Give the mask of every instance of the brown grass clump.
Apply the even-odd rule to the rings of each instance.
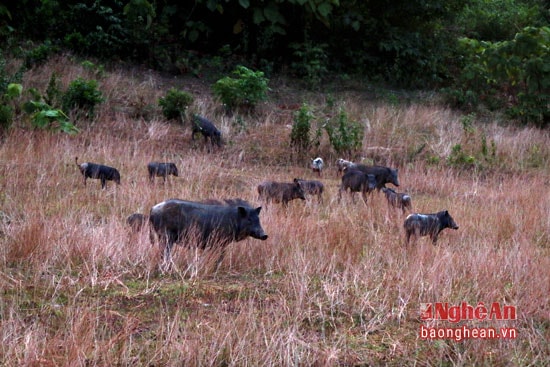
[[[398,211],[389,211],[383,194],[374,192],[366,205],[359,198],[354,205],[346,195],[338,204],[335,156],[327,145],[319,148],[328,166],[321,179],[325,186],[324,203],[292,201],[287,208],[272,204],[259,214],[268,238],[267,242],[250,239],[229,245],[224,260],[216,272],[217,253],[178,246],[174,250],[174,268],[168,273],[159,272],[160,251],[150,240],[148,227],[134,234],[126,224],[126,217],[135,212],[148,214],[152,205],[169,198],[193,200],[241,198],[259,206],[256,187],[263,180],[291,181],[295,177],[317,179],[308,168],[309,158],[292,154],[288,146],[292,114],[284,107],[291,104],[284,81],[278,82],[286,93],[272,92],[279,99],[260,106],[255,115],[223,116],[204,81],[164,79],[151,72],[116,70],[99,77],[100,87],[108,98],[93,121],[76,121],[82,133],[71,136],[29,129],[22,120],[0,142],[0,283],[2,291],[0,311],[0,360],[7,366],[163,365],[168,366],[316,365],[321,366],[360,365],[545,365],[549,358],[550,270],[550,137],[547,131],[503,127],[496,123],[474,123],[475,131],[496,144],[496,157],[476,167],[456,167],[445,162],[455,144],[465,144],[462,118],[451,110],[413,103],[403,108],[366,100],[358,92],[346,92],[345,99],[350,118],[365,123],[365,138],[360,157],[365,161],[399,168],[401,191],[411,194],[414,211],[428,213],[448,209],[461,229],[443,231],[436,246],[421,237],[414,246],[405,247],[402,224],[405,217]],[[191,90],[197,98],[192,108],[216,122],[227,142],[223,149],[208,152],[201,141],[191,142],[189,126],[163,121],[155,102],[172,85]],[[495,321],[428,322],[420,320],[420,304],[435,302],[514,305],[517,309],[517,320]],[[420,325],[447,327],[509,327],[517,329],[517,339],[422,340],[419,336]],[[52,71],[61,76],[65,85],[78,76],[97,77],[65,57],[26,74],[25,87],[45,88]],[[118,168],[123,179],[120,187],[109,181],[103,191],[98,180],[89,180],[85,187],[73,157]],[[152,160],[176,162],[181,176],[149,182],[145,165]],[[309,102],[321,106],[326,101],[318,95]],[[468,148],[477,152],[477,140],[471,138]]]

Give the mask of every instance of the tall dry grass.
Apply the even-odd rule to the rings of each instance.
[[[0,305],[0,359],[5,366],[248,365],[396,365],[546,365],[549,356],[550,274],[550,203],[549,176],[550,138],[547,131],[503,127],[496,123],[474,125],[497,144],[498,161],[484,171],[454,169],[443,163],[430,165],[427,156],[446,156],[463,137],[461,117],[450,110],[418,104],[397,107],[363,99],[358,92],[341,95],[352,117],[366,124],[363,159],[399,167],[401,190],[412,194],[414,211],[429,212],[448,209],[460,227],[458,231],[444,230],[436,247],[425,238],[406,248],[402,229],[403,215],[388,209],[383,195],[374,192],[365,206],[360,199],[354,205],[347,196],[337,203],[338,180],[333,163],[336,158],[325,145],[319,148],[329,166],[321,179],[325,185],[324,201],[291,202],[287,209],[272,204],[259,215],[269,239],[264,242],[251,239],[230,245],[217,273],[213,254],[178,246],[174,252],[174,267],[170,273],[159,272],[160,251],[150,242],[148,229],[132,234],[124,220],[133,212],[147,213],[153,204],[172,197],[194,200],[240,197],[258,205],[256,187],[263,179],[287,181],[295,177],[314,178],[306,158],[289,153],[290,112],[278,109],[276,102],[261,106],[256,116],[244,116],[247,132],[218,110],[204,82],[164,79],[151,73],[116,70],[99,80],[108,98],[93,121],[77,121],[82,133],[72,136],[30,130],[23,120],[5,136],[0,146],[0,282],[3,296]],[[420,340],[420,303],[465,301],[473,305],[496,302],[517,307],[517,321],[462,321],[459,326],[515,327],[519,334],[514,340]],[[208,153],[201,142],[191,143],[189,128],[161,120],[158,111],[147,120],[132,117],[132,108],[144,100],[151,104],[171,85],[192,89],[197,99],[193,107],[219,124],[228,142],[222,150]],[[44,88],[54,68],[66,84],[74,77],[90,72],[63,58],[29,73],[24,87]],[[80,162],[91,161],[119,168],[123,185],[108,182],[106,191],[93,179],[85,186],[73,159],[77,155]],[[181,176],[149,184],[145,164],[152,160],[175,161]],[[425,152],[415,156],[410,153],[425,142]],[[298,93],[281,84],[286,92]],[[457,326],[443,321],[439,326]]]

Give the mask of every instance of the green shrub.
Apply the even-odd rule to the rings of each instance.
[[[308,105],[304,103],[298,111],[294,115],[294,119],[290,139],[291,137],[291,146],[295,148],[299,151],[306,151],[310,148],[311,142],[310,137],[311,121],[314,117],[312,112]]]
[[[8,129],[11,125],[13,118],[13,110],[11,106],[5,105],[1,104],[3,105],[0,105],[0,130],[4,130]]]
[[[93,116],[96,105],[104,101],[101,93],[98,89],[98,84],[96,80],[86,80],[79,78],[70,83],[68,88],[62,98],[62,102],[63,110],[68,111],[75,109],[81,109]]]
[[[460,143],[456,144],[451,148],[451,152],[446,160],[448,165],[456,168],[465,169],[474,168],[480,170],[489,168],[496,163],[497,159],[496,154],[496,143],[492,139],[489,146],[486,135],[482,132],[478,131],[474,124],[476,115],[472,113],[461,118],[461,122],[463,131]]]
[[[291,44],[290,47],[294,50],[293,55],[296,61],[291,63],[291,68],[296,75],[303,78],[310,87],[315,87],[319,85],[324,75],[326,75],[328,71],[328,57],[326,52],[327,44],[319,44],[317,45],[310,42],[298,44]]]
[[[5,89],[5,91],[0,97],[0,128],[5,130],[10,127],[13,119],[14,109],[12,105],[13,101],[20,97],[22,93],[23,88],[21,84],[15,83],[9,83]]]
[[[193,101],[193,97],[190,93],[172,88],[171,88],[164,97],[159,98],[158,104],[162,108],[162,112],[165,117],[169,120],[173,120],[180,119],[182,123],[185,119],[185,114],[188,108]]]
[[[547,103],[550,98],[550,55],[548,51],[550,43],[550,27],[526,27],[515,35],[512,40],[497,42],[488,42],[467,38],[463,38],[459,40],[463,63],[462,68],[454,83],[455,87],[447,89],[446,94],[449,101],[460,107],[475,108],[480,101],[490,109],[505,109],[509,116],[523,123],[532,123],[539,127],[546,127],[550,122],[550,110]]]
[[[452,166],[458,168],[473,168],[479,163],[474,156],[466,153],[462,148],[462,144],[456,144],[452,147],[451,154],[447,158],[447,162]]]
[[[350,157],[355,152],[361,148],[363,137],[363,126],[358,122],[350,120],[345,110],[341,107],[338,115],[325,123],[324,128],[328,135],[330,143],[335,152],[339,154],[346,154]]]
[[[17,83],[22,77],[22,68],[15,74],[9,72],[6,67],[6,61],[2,53],[0,51],[0,129],[4,130],[10,127],[13,120],[15,101],[21,94],[23,88],[21,84]]]
[[[49,41],[45,41],[44,43],[26,52],[25,56],[24,65],[26,69],[36,66],[40,65],[46,62],[51,55],[59,51],[59,48],[55,46]]]
[[[253,71],[239,64],[233,72],[236,78],[228,77],[224,77],[213,84],[212,89],[215,96],[230,110],[238,108],[246,108],[253,109],[258,103],[267,99],[268,85],[268,80],[262,71]]]
[[[69,134],[74,134],[79,131],[70,120],[69,118],[62,110],[53,108],[47,104],[43,102],[30,101],[30,103],[34,108],[35,112],[31,116],[31,122],[33,126],[43,129],[48,129],[63,132]]]
[[[46,91],[44,98],[45,102],[49,105],[57,107],[61,105],[63,96],[63,92],[60,88],[56,73],[54,71],[51,75]]]

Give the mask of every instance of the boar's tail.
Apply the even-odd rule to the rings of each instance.
[[[78,162],[78,158],[76,155],[75,160],[75,162],[77,166],[79,166]]]

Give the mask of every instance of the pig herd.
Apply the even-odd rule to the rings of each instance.
[[[148,215],[134,213],[127,218],[128,225],[136,232],[148,224],[151,230],[152,239],[157,238],[161,249],[163,263],[170,265],[173,245],[179,243],[191,243],[200,248],[220,248],[219,264],[223,257],[225,247],[232,242],[237,242],[250,237],[261,240],[268,238],[261,225],[259,216],[262,207],[254,207],[242,199],[219,200],[207,200],[198,202],[175,199],[169,199],[153,206]],[[384,192],[389,207],[399,209],[404,213],[412,210],[411,196],[386,187],[389,182],[398,188],[399,184],[397,169],[381,166],[370,166],[338,159],[336,165],[341,182],[338,192],[338,202],[342,201],[342,193],[348,192],[355,203],[355,193],[360,192],[363,200],[367,204],[368,195],[375,190]],[[266,206],[270,203],[281,203],[285,208],[290,201],[297,199],[306,200],[306,196],[316,197],[319,203],[323,202],[324,185],[321,181],[296,178],[291,182],[264,181],[257,186],[258,198]],[[407,216],[404,222],[405,240],[408,245],[412,237],[429,236],[435,246],[439,234],[444,228],[459,229],[447,209],[433,214],[413,213]],[[113,181],[119,185],[121,177],[117,168],[89,162],[79,163],[76,157],[75,162],[81,173],[85,184],[87,179],[100,179],[102,189],[106,187],[106,181]],[[179,176],[175,162],[149,162],[147,166],[148,178],[152,183],[157,176],[166,181],[168,175]],[[196,116],[192,134],[202,133],[205,139],[210,138],[212,144],[221,145],[221,135],[211,122],[204,118]],[[324,163],[321,157],[311,160],[311,168],[320,178],[324,169]]]

